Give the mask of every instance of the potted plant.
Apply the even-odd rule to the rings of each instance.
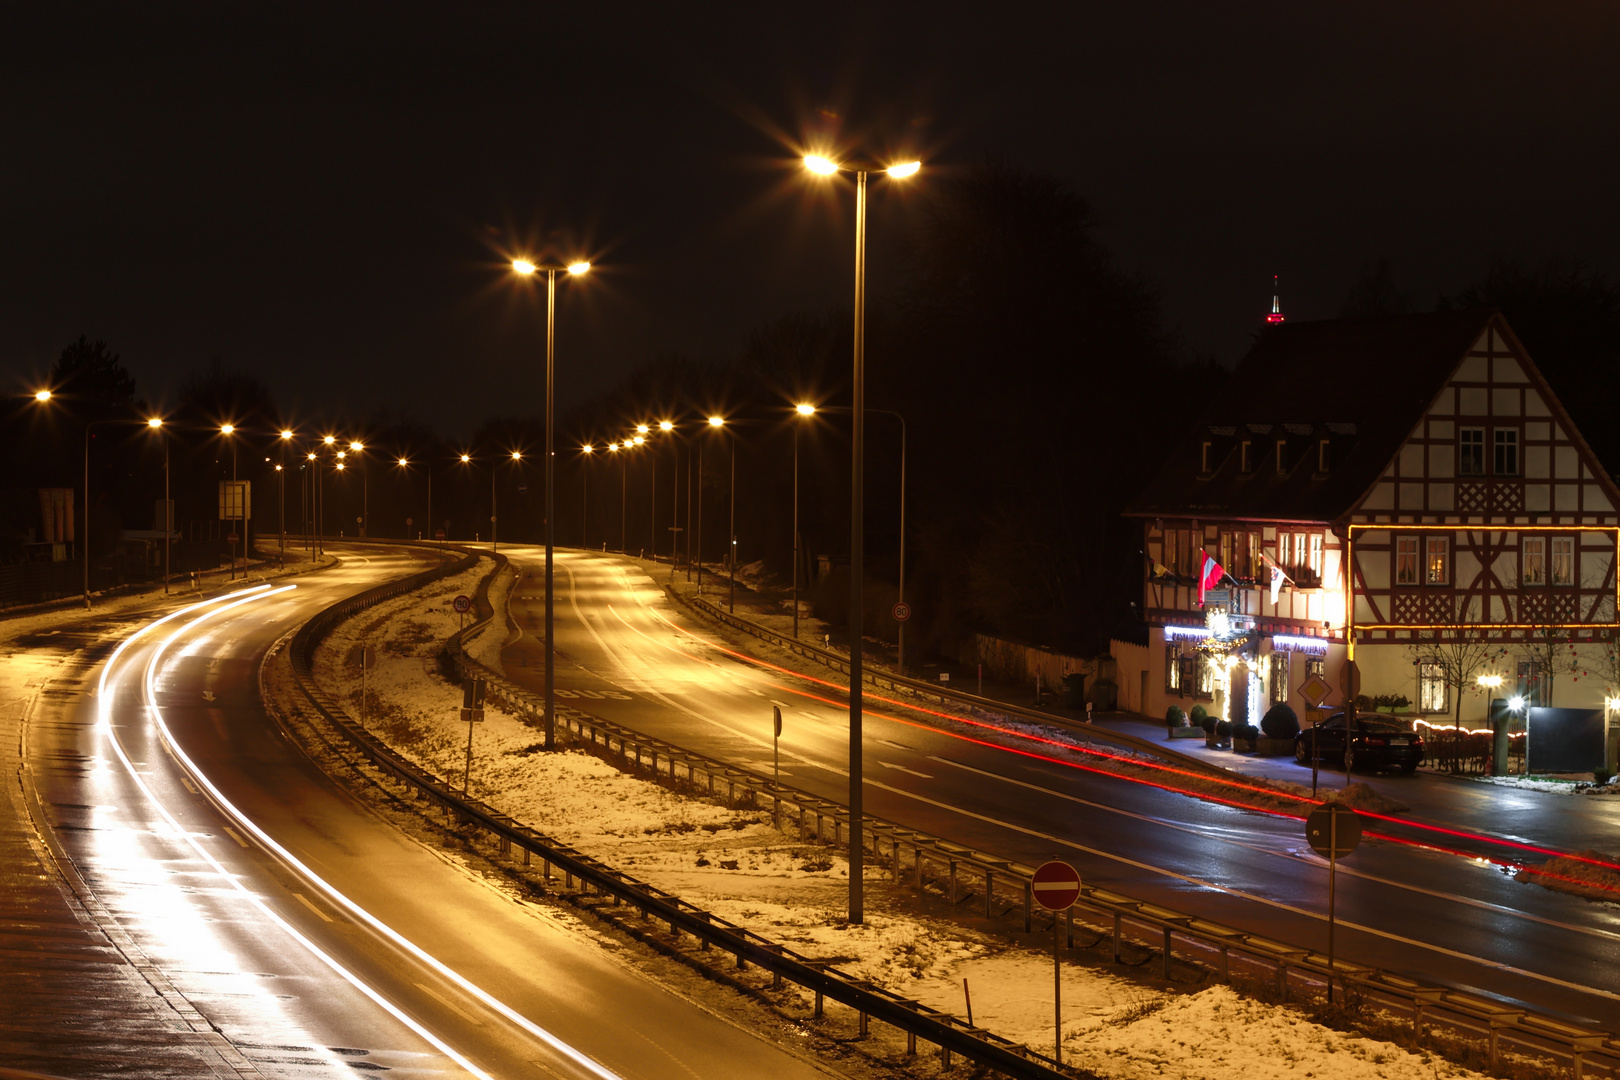
[[[1205,715],[1200,722],[1200,726],[1205,735],[1206,747],[1212,749],[1217,749],[1220,743],[1216,733],[1217,721],[1213,717]]]
[[[1293,754],[1295,739],[1300,729],[1298,718],[1293,709],[1285,703],[1278,703],[1267,712],[1260,724],[1260,737],[1256,742],[1255,750],[1262,756],[1285,756]]]
[[[1230,748],[1233,731],[1233,726],[1230,721],[1222,719],[1215,723],[1214,737],[1218,748]]]
[[[1257,750],[1257,743],[1261,733],[1259,728],[1252,724],[1241,724],[1233,728],[1234,749],[1252,753]]]
[[[1179,706],[1170,705],[1166,713],[1166,721],[1169,739],[1197,737],[1201,737],[1203,733],[1200,728],[1190,723],[1188,716]]]

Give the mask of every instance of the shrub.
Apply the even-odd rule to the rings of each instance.
[[[1215,733],[1218,739],[1227,739],[1232,736],[1233,726],[1228,720],[1221,720],[1215,723]]]
[[[1287,703],[1279,703],[1271,708],[1262,719],[1260,727],[1267,737],[1275,739],[1292,739],[1298,734],[1300,727],[1296,712]]]
[[[1168,726],[1174,728],[1184,727],[1188,724],[1187,717],[1183,710],[1177,705],[1171,705],[1167,710],[1165,718]]]
[[[1256,726],[1252,724],[1244,724],[1236,727],[1233,733],[1235,738],[1243,740],[1252,741],[1258,739],[1261,733],[1260,729]]]
[[[1217,723],[1214,717],[1206,715],[1197,721],[1198,725],[1205,731],[1206,735],[1215,735]]]
[[[1608,769],[1604,768],[1593,769],[1593,780],[1596,785],[1607,785],[1613,775]]]
[[[1207,710],[1201,705],[1194,705],[1190,713],[1190,716],[1192,724],[1202,726],[1204,721],[1208,716]]]

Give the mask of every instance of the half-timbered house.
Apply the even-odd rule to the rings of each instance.
[[[1405,696],[1420,713],[1484,723],[1488,699],[1423,657],[1450,643],[1483,642],[1509,693],[1530,695],[1532,705],[1604,706],[1605,679],[1572,672],[1554,681],[1536,657],[1605,646],[1615,631],[1620,494],[1500,313],[1473,310],[1383,319],[1286,324],[1268,328],[1127,514],[1141,520],[1150,655],[1163,669],[1148,679],[1147,711],[1204,703],[1215,714],[1256,723],[1272,702],[1290,702],[1303,719],[1314,697],[1337,703],[1344,659],[1355,659],[1363,695]],[[1206,552],[1226,571],[1217,587],[1200,596],[1200,568]]]

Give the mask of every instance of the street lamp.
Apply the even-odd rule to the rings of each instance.
[[[366,459],[362,458],[363,496],[362,511],[359,534],[361,538],[367,538],[369,531],[369,467],[364,463]],[[349,443],[349,451],[359,457],[365,448],[362,442],[356,440]]]
[[[148,428],[163,435],[165,495],[164,502],[164,585],[165,595],[169,595],[170,561],[170,547],[173,514],[170,493],[170,461],[169,442],[166,433],[162,433],[163,419],[155,416],[147,420]]]
[[[588,549],[588,463],[595,450],[594,444],[582,444],[580,449],[583,456],[580,460],[581,490],[581,550]]]
[[[547,750],[555,749],[554,622],[554,400],[556,274],[561,270],[572,276],[584,275],[592,268],[590,262],[581,260],[565,265],[537,264],[527,259],[516,259],[512,268],[521,276],[528,276],[544,270],[547,280],[545,452],[544,486],[545,510],[545,692],[544,745]]]
[[[430,543],[434,537],[434,527],[431,508],[431,490],[432,470],[431,459],[425,468],[427,483],[427,508],[426,521],[428,529],[428,538]],[[405,471],[408,477],[411,463],[407,457],[401,456],[397,461],[397,467]],[[410,540],[409,529],[409,524],[407,524],[406,540]]]
[[[621,553],[624,553],[626,541],[626,496],[627,486],[626,473],[629,444],[628,440],[623,443],[615,442],[608,444],[609,451],[620,459],[621,467]]]
[[[296,434],[289,429],[284,429],[280,432],[281,462],[276,466],[279,482],[279,510],[278,514],[280,529],[280,554],[277,565],[285,565],[286,534],[285,521],[285,494],[286,478],[285,473],[286,447]]]
[[[830,176],[842,171],[855,173],[856,184],[853,365],[852,370],[852,442],[850,654],[850,764],[849,921],[857,925],[864,922],[863,869],[864,859],[861,712],[862,708],[861,661],[863,584],[864,414],[864,362],[866,189],[868,172],[883,173],[897,180],[917,174],[920,162],[895,163],[887,168],[839,163],[819,154],[804,157],[805,167],[817,175]]]
[[[232,423],[224,423],[219,430],[229,441],[232,449],[232,476],[230,494],[225,510],[237,515],[226,520],[242,520],[245,540],[245,509],[242,505],[242,493],[238,483],[237,460],[238,462],[237,441],[234,436],[236,429]],[[236,530],[237,526],[232,525],[231,540],[231,581],[236,579],[236,544],[239,538]]]
[[[499,461],[491,465],[491,502],[492,552],[498,552],[498,529],[496,491],[496,477]],[[514,450],[511,454],[511,459],[515,464],[521,460],[521,452]]]

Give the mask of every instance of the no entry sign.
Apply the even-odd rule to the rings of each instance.
[[[1069,863],[1054,860],[1042,864],[1035,872],[1032,885],[1034,899],[1042,908],[1053,911],[1062,911],[1072,906],[1080,896],[1081,884],[1079,873]]]

